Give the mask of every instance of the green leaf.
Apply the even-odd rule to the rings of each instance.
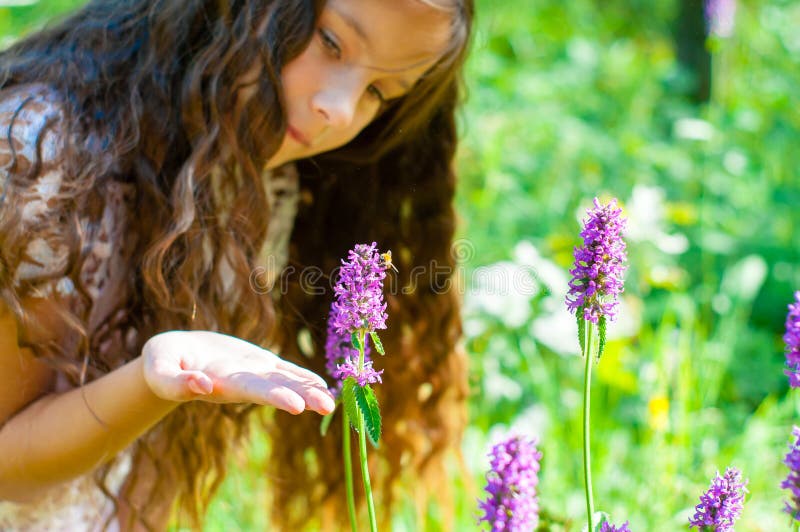
[[[351,341],[353,348],[359,351],[361,350],[361,341],[359,335],[359,333],[355,332],[354,331],[351,335]]]
[[[583,316],[583,312],[585,305],[578,308],[576,314],[577,318],[578,332],[580,347],[580,351],[583,356],[587,356],[585,343],[586,335],[586,321]]]
[[[381,419],[378,402],[373,390],[368,384],[365,387],[355,387],[355,396],[359,409],[363,415],[367,434],[373,446],[377,448],[381,432]]]
[[[370,337],[371,337],[377,351],[381,356],[385,355],[385,352],[381,341],[377,333],[375,332],[370,332]]]
[[[341,398],[350,423],[354,430],[358,431],[358,418],[360,414],[356,399],[356,389],[359,388],[354,377],[348,377],[343,384]]]
[[[599,345],[597,359],[598,363],[603,353],[606,343],[606,318],[604,315],[599,318],[598,322],[599,334]]]
[[[322,417],[320,428],[320,434],[323,438],[326,435],[335,413],[335,408],[332,412]]]

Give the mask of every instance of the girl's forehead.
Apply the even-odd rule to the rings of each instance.
[[[418,0],[329,0],[323,16],[329,17],[345,27],[368,57],[370,67],[380,70],[400,72],[428,68],[449,48],[452,22],[450,13],[434,8]]]

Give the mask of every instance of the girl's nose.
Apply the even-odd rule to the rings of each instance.
[[[315,94],[312,100],[312,104],[313,110],[321,115],[328,126],[335,128],[345,128],[351,125],[354,119],[361,93],[356,83],[349,83],[336,86],[327,86]]]

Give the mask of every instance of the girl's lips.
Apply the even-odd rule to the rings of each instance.
[[[287,127],[287,133],[297,142],[304,145],[306,147],[310,147],[310,143],[306,137],[296,129],[289,124]]]

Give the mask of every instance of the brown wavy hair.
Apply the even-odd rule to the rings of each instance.
[[[276,299],[252,289],[250,276],[259,265],[270,218],[261,170],[279,145],[286,128],[280,72],[310,41],[324,0],[96,0],[57,25],[28,37],[0,54],[0,88],[42,82],[55,90],[64,101],[66,181],[59,197],[72,209],[52,222],[71,235],[70,272],[79,272],[85,256],[77,222],[85,195],[111,178],[135,184],[141,216],[137,218],[128,300],[120,303],[125,316],[92,332],[87,325],[91,301],[75,276],[83,301],[78,310],[50,302],[67,325],[74,341],[30,346],[78,386],[137,357],[145,340],[158,332],[174,329],[211,329],[274,348],[282,356],[324,374],[324,325],[333,293],[328,283],[319,294],[290,275],[286,292]],[[428,487],[444,486],[444,456],[458,443],[465,423],[466,363],[457,345],[461,330],[456,293],[443,288],[455,269],[450,248],[454,229],[452,161],[456,145],[455,112],[461,91],[460,75],[473,16],[473,0],[419,0],[453,14],[453,45],[408,95],[391,105],[351,143],[337,151],[298,162],[302,199],[291,238],[290,265],[331,271],[355,242],[378,241],[380,249],[392,249],[398,271],[397,288],[388,293],[390,328],[384,341],[388,355],[375,363],[387,372],[379,390],[385,429],[380,450],[372,453],[375,482],[386,519],[397,496],[397,481],[409,474]],[[138,441],[134,461],[147,459],[174,475],[161,475],[135,516],[165,493],[175,492],[178,513],[197,526],[226,472],[228,453],[247,433],[249,414],[258,412],[271,439],[267,472],[273,480],[273,521],[282,530],[342,522],[343,490],[339,422],[324,439],[319,436],[319,416],[308,414],[297,417],[244,405],[217,405],[196,401],[182,405]],[[25,171],[10,167],[0,219],[1,260],[0,291],[25,331],[31,319],[9,273],[18,263],[27,236],[15,228],[21,212],[15,193],[30,186],[38,164]],[[136,332],[128,350],[101,361],[97,348],[109,334]],[[226,267],[236,273],[233,289],[224,287],[220,273]],[[264,67],[256,81],[243,82],[255,63]],[[247,101],[239,101],[240,91],[256,83],[257,89]],[[312,346],[301,352],[298,337],[310,337]],[[108,466],[97,475],[102,486]]]

